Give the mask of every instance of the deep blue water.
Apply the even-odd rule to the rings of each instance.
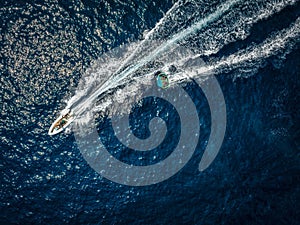
[[[300,169],[299,165],[300,115],[300,68],[299,35],[288,40],[282,51],[278,51],[245,64],[231,65],[220,69],[216,75],[224,94],[227,112],[227,128],[223,144],[217,157],[207,170],[199,173],[198,166],[210,133],[210,111],[203,92],[192,82],[184,87],[194,102],[198,112],[201,130],[197,147],[192,159],[175,175],[163,182],[148,186],[134,187],[117,184],[102,177],[91,168],[81,155],[73,134],[62,134],[50,137],[47,132],[59,110],[65,106],[65,96],[71,96],[86,68],[103,53],[122,44],[142,39],[144,30],[151,30],[155,25],[173,5],[175,1],[95,1],[53,1],[1,1],[0,6],[1,23],[0,30],[1,111],[0,130],[1,159],[0,224],[273,224],[300,224]],[[251,10],[243,11],[243,7],[232,7],[237,16],[221,15],[219,22],[209,24],[182,44],[199,52],[206,63],[214,63],[245,48],[258,45],[275,33],[288,28],[299,18],[300,6],[299,1],[291,5],[284,3],[284,7],[271,15],[254,22],[248,29],[241,21],[234,31],[230,29],[239,15],[251,14]],[[141,153],[122,146],[112,132],[109,119],[99,118],[99,135],[112,155],[124,162],[139,165],[154,164],[168,156],[177,144],[180,133],[179,116],[168,102],[149,98],[144,100],[142,105],[134,109],[131,115],[131,124],[137,137],[144,138],[150,135],[146,125],[157,110],[169,127],[166,139],[157,150]],[[174,15],[174,22],[167,23],[155,34],[160,39],[166,38],[213,12],[222,1],[183,1]],[[263,1],[249,1],[250,7],[264,8]],[[268,1],[275,6],[284,1]],[[210,53],[203,53],[204,50],[218,49]]]

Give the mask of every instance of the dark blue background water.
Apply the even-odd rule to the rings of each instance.
[[[144,187],[130,187],[117,184],[103,178],[90,168],[81,155],[72,134],[63,134],[52,137],[46,135],[54,114],[64,107],[62,100],[67,95],[72,95],[71,89],[75,87],[85,68],[102,53],[121,44],[140,39],[144,30],[151,29],[169,8],[173,5],[174,1],[133,1],[129,3],[116,1],[72,1],[1,1],[0,6],[1,23],[0,30],[1,111],[0,130],[1,161],[0,224],[205,224],[300,224],[299,188],[300,174],[299,162],[300,118],[299,96],[300,78],[299,41],[283,61],[274,56],[264,59],[264,64],[255,75],[246,78],[234,76],[235,71],[227,71],[217,76],[224,94],[227,110],[227,131],[220,153],[210,167],[202,173],[197,169],[210,132],[210,113],[202,92],[193,84],[189,84],[186,88],[196,105],[200,117],[201,133],[195,154],[186,166],[176,175],[161,183]],[[260,42],[273,31],[285,28],[299,16],[300,8],[299,2],[264,20],[257,22],[246,39],[225,45],[220,51],[212,56],[216,60],[247,46]],[[127,149],[114,147],[117,141],[109,142],[113,154],[120,159],[140,165],[155,163],[152,155],[145,155],[141,161]],[[167,109],[173,115],[168,124],[172,133],[167,137],[175,140],[167,146],[175,146],[179,130],[176,114],[168,103],[157,102],[162,118]],[[152,99],[148,99],[141,108],[133,112],[134,118],[142,111],[148,112],[143,119],[138,119],[131,124],[142,124],[135,132],[142,138],[148,136],[145,124],[151,116]],[[170,154],[169,148],[155,160],[161,159]],[[104,140],[111,134],[108,129],[102,135]]]

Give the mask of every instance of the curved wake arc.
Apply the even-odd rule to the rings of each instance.
[[[241,1],[239,0],[233,0],[235,1],[230,1],[223,4],[213,13],[198,22],[197,22],[188,28],[182,31],[175,35],[171,38],[165,43],[159,46],[145,58],[135,65],[127,68],[123,71],[118,74],[112,73],[117,75],[112,75],[109,80],[108,80],[96,91],[87,98],[84,102],[73,109],[74,113],[78,116],[83,113],[88,106],[86,105],[91,105],[99,95],[110,89],[115,85],[144,65],[158,56],[163,52],[167,51],[170,47],[174,46],[177,42],[182,40],[193,33],[197,32],[209,24],[217,19],[234,5]],[[120,67],[117,71],[121,71]],[[134,56],[129,56],[130,59]]]

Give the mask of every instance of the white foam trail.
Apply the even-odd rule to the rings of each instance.
[[[82,113],[87,109],[89,105],[91,105],[98,96],[103,93],[110,89],[119,82],[135,71],[139,68],[155,58],[163,52],[167,50],[179,41],[183,40],[188,36],[195,32],[197,32],[210,23],[217,19],[223,14],[228,11],[231,7],[241,0],[234,0],[225,3],[218,7],[215,12],[202,19],[194,24],[188,28],[176,34],[172,37],[166,42],[162,45],[157,48],[154,52],[149,53],[148,57],[144,58],[138,63],[131,67],[126,68],[125,70],[115,76],[112,77],[108,80],[96,91],[87,99],[81,104],[74,108],[73,110],[76,115],[80,115]]]
[[[124,68],[129,62],[135,58],[137,53],[142,49],[145,44],[158,29],[165,21],[168,16],[173,13],[173,12],[178,6],[179,5],[177,1],[165,14],[164,17],[162,17],[158,23],[156,23],[155,27],[148,32],[147,33],[144,37],[144,38],[137,47],[130,55],[121,65],[116,72],[117,73],[121,72],[122,68]]]
[[[294,5],[299,0],[288,0],[284,1],[276,1],[274,5],[274,2],[267,3],[266,9],[268,9],[269,10],[262,9],[258,12],[256,17],[253,18],[253,22],[257,22],[258,21],[269,17],[270,15],[280,11],[288,5]]]
[[[217,73],[221,73],[224,69],[228,69],[232,70],[238,67],[251,65],[252,68],[260,66],[262,62],[258,62],[263,58],[266,58],[279,53],[283,50],[285,55],[291,50],[292,50],[295,44],[299,40],[300,34],[300,17],[290,27],[281,31],[276,33],[259,45],[249,47],[249,48],[239,51],[238,52],[220,60],[211,65],[204,66],[194,70],[194,73],[190,74],[188,78],[193,78],[193,76],[198,76],[202,74],[207,74],[212,72]],[[174,81],[182,79],[181,75],[173,78]]]
[[[275,1],[253,1],[248,2],[246,1],[240,4],[236,10],[228,12],[232,15],[227,15],[230,19],[230,24],[225,24],[225,27],[223,24],[215,26],[210,26],[210,29],[202,31],[201,33],[196,35],[197,47],[197,53],[202,54],[208,56],[215,54],[225,45],[229,43],[233,42],[239,39],[242,40],[246,38],[250,34],[249,32],[252,26],[259,21],[266,19],[290,5],[294,5],[299,0],[277,0]]]
[[[123,57],[117,58],[111,55],[102,60],[103,64],[99,63],[95,73],[87,74],[86,81],[81,86],[76,93],[67,103],[69,108],[73,108],[76,114],[81,114],[92,105],[99,95],[114,88],[122,83],[126,83],[133,78],[134,73],[142,67],[149,61],[156,60],[158,57],[163,59],[162,54],[173,51],[176,47],[176,43],[186,39],[190,35],[197,34],[197,39],[201,44],[197,47],[196,52],[200,55],[209,55],[217,52],[220,48],[229,43],[238,39],[243,39],[248,35],[247,32],[253,24],[259,20],[264,19],[281,10],[288,5],[294,4],[298,0],[291,0],[261,1],[257,1],[257,3],[249,2],[245,1],[235,6],[235,10],[225,10],[240,1],[226,2],[213,13],[174,35],[168,41],[156,46],[151,46],[150,38],[157,34],[156,31],[164,32],[167,28],[162,29],[165,24],[168,26],[167,16],[172,17],[172,13],[177,13],[179,3],[175,4],[150,32],[147,33],[144,40],[138,44],[134,43]],[[245,6],[249,13],[242,14]],[[226,12],[221,21],[216,20]],[[121,68],[129,64],[135,66]],[[216,16],[219,11],[223,12],[220,16]],[[174,18],[170,18],[172,23]],[[221,24],[222,29],[218,29]],[[120,71],[119,75],[116,71]],[[165,60],[170,58],[163,58]],[[91,96],[89,93],[93,93]]]
[[[287,54],[294,49],[294,45],[299,41],[300,35],[300,18],[298,18],[290,27],[272,34],[272,35],[259,45],[253,46],[239,51],[227,57],[215,62],[210,65],[206,65],[201,67],[192,68],[188,62],[191,60],[197,60],[197,58],[201,58],[201,55],[190,55],[186,58],[182,58],[172,62],[177,66],[182,67],[182,71],[171,76],[170,75],[171,83],[177,84],[191,78],[201,79],[205,80],[207,75],[215,75],[230,70],[246,67],[252,71],[260,67],[265,60],[263,59],[273,55],[281,56]],[[144,91],[145,87],[153,85],[153,74],[152,72],[139,77],[128,80],[125,86],[117,90],[111,95],[105,96],[101,101],[99,105],[95,107],[95,111],[105,112],[108,116],[125,114],[129,114],[133,103],[137,103]],[[123,108],[115,107],[115,102],[119,102]],[[195,66],[200,65],[196,63]]]

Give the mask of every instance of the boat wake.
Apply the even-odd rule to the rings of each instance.
[[[146,85],[151,85],[151,80],[155,71],[174,65],[181,71],[172,77],[174,82],[207,76],[207,74],[218,74],[233,70],[239,69],[237,76],[253,73],[263,64],[265,58],[276,55],[284,58],[299,40],[300,32],[300,19],[298,18],[286,28],[272,33],[260,44],[253,44],[230,55],[220,59],[216,58],[191,70],[189,61],[203,57],[208,57],[216,53],[226,45],[233,42],[244,39],[250,35],[250,30],[254,24],[273,15],[288,6],[296,3],[296,0],[256,1],[254,5],[251,1],[234,0],[208,7],[201,3],[192,2],[186,3],[178,2],[171,8],[152,30],[147,33],[142,41],[125,45],[104,54],[85,72],[73,97],[67,101],[67,107],[72,109],[77,118],[86,118],[86,113],[91,111],[106,111],[113,101],[124,102],[124,110],[127,114],[128,108],[125,103],[138,99]],[[120,109],[110,109],[109,114],[120,113]]]

